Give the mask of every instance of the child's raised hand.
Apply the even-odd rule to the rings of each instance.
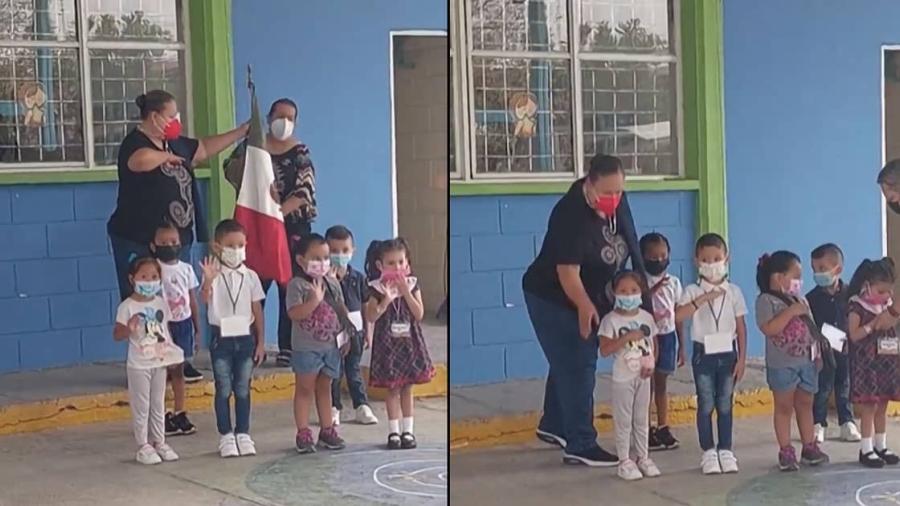
[[[201,267],[204,279],[211,281],[217,277],[221,271],[221,267],[218,261],[215,257],[211,256],[207,256],[204,260],[201,261]]]
[[[788,309],[790,312],[790,314],[796,317],[802,316],[808,313],[808,306],[801,300],[791,305]]]
[[[320,302],[324,300],[325,288],[325,281],[320,278],[315,278],[312,282],[312,296],[316,302]]]
[[[634,329],[625,334],[624,338],[629,342],[633,342],[641,340],[646,337],[643,331],[639,329]]]
[[[702,302],[711,302],[725,295],[725,291],[720,288],[715,288],[705,293],[699,298],[703,298]]]
[[[394,281],[394,286],[396,290],[401,296],[405,296],[410,294],[410,288],[405,278],[400,278]]]

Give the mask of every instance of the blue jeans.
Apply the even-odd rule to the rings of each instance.
[[[351,338],[351,348],[349,353],[343,359],[342,369],[347,381],[349,394],[350,394],[354,409],[356,409],[363,405],[367,405],[368,401],[365,383],[361,375],[360,366],[360,362],[362,354],[362,332],[357,332]],[[340,411],[343,407],[341,400],[341,383],[340,379],[335,379],[332,384],[332,405]]]
[[[700,446],[703,452],[714,448],[721,450],[731,450],[733,418],[732,414],[734,382],[733,374],[737,358],[735,351],[725,353],[706,355],[702,344],[694,342],[693,347],[692,367],[697,396],[697,427]],[[712,423],[712,412],[716,410],[719,444],[715,445]]]
[[[541,347],[549,363],[549,371],[546,383],[542,418],[539,423],[539,429],[563,437],[567,443],[566,452],[583,452],[597,447],[596,432],[593,423],[594,391],[599,339],[595,335],[584,340],[580,335],[578,316],[574,310],[543,299],[526,291],[524,295],[529,316]]]
[[[219,327],[212,327],[212,338],[210,350],[215,386],[215,396],[214,405],[218,432],[223,435],[233,432],[247,434],[249,429],[251,401],[250,394],[250,384],[252,375],[255,341],[252,336],[230,337],[221,337]],[[234,396],[235,426],[231,422],[231,412],[229,402],[232,392]]]
[[[848,355],[836,350],[834,352],[836,368],[829,368],[826,364],[819,373],[818,382],[819,387],[814,399],[813,411],[815,423],[828,427],[827,418],[828,402],[830,395],[834,391],[839,424],[842,425],[853,420],[853,414],[849,397],[850,388]]]
[[[121,300],[124,300],[132,294],[133,288],[129,280],[130,263],[136,258],[152,256],[149,250],[149,244],[141,244],[127,239],[112,235],[109,235],[113,254]],[[180,251],[180,259],[187,263],[191,264],[191,252],[192,244],[184,244]]]

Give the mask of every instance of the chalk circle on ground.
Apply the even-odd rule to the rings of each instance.
[[[408,451],[391,451],[369,447],[335,452],[322,451],[309,455],[289,454],[279,459],[259,466],[250,473],[246,481],[247,487],[255,493],[281,506],[320,504],[362,505],[367,504],[406,505],[445,505],[447,500],[447,451],[445,447],[421,448]]]
[[[836,506],[900,506],[900,469],[867,469],[851,464],[825,465],[820,468],[803,468],[798,472],[781,472],[774,470],[770,473],[753,479],[737,487],[729,493],[727,501],[728,506],[797,505]]]

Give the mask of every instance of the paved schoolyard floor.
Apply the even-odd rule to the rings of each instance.
[[[196,435],[169,438],[170,445],[181,455],[181,461],[145,467],[134,462],[134,443],[129,422],[106,423],[37,433],[0,437],[0,506],[57,505],[61,506],[152,505],[289,506],[315,504],[360,505],[364,504],[411,505],[447,504],[447,401],[442,397],[416,401],[416,430],[420,449],[407,451],[384,451],[387,427],[383,403],[373,404],[381,423],[371,427],[345,422],[340,430],[348,445],[345,451],[298,455],[293,448],[294,427],[291,403],[286,401],[253,407],[252,432],[260,455],[224,460],[218,457],[213,413],[198,413],[194,419],[200,430]]]
[[[449,500],[455,506],[475,506],[501,504],[530,505],[650,506],[663,505],[708,506],[792,506],[796,505],[825,506],[867,506],[900,504],[900,466],[879,470],[868,470],[856,464],[858,444],[827,440],[824,449],[831,457],[832,463],[818,468],[805,468],[797,473],[779,473],[775,467],[777,452],[770,417],[754,417],[735,421],[736,452],[742,470],[736,475],[704,476],[699,472],[699,452],[695,428],[679,426],[674,434],[682,440],[682,449],[651,454],[663,473],[662,477],[627,483],[615,477],[615,467],[609,469],[563,466],[560,451],[538,442],[517,446],[454,452],[449,459],[453,474]],[[890,420],[888,429],[889,445],[900,451],[900,420]],[[613,446],[611,434],[603,434],[600,442],[608,449]]]

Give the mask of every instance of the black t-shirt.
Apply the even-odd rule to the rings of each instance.
[[[632,248],[628,244],[629,235],[633,230],[631,214],[624,199],[617,213],[616,233],[612,228],[608,219],[598,216],[595,210],[589,207],[583,192],[583,179],[576,181],[554,207],[550,215],[547,232],[539,253],[523,277],[523,290],[546,300],[575,308],[564,292],[556,270],[558,265],[579,265],[581,279],[587,294],[600,311],[611,309],[611,302],[606,292],[607,286],[630,257]]]
[[[194,184],[194,175],[191,164],[199,145],[199,140],[183,137],[164,143],[165,149],[185,160],[184,164],[175,168],[159,167],[147,172],[134,172],[128,168],[128,159],[140,148],[160,149],[143,133],[134,128],[123,140],[120,146],[117,163],[119,184],[117,206],[108,223],[108,233],[142,244],[152,243],[157,226],[167,218],[180,229],[182,245],[193,243],[193,227],[195,219]]]

